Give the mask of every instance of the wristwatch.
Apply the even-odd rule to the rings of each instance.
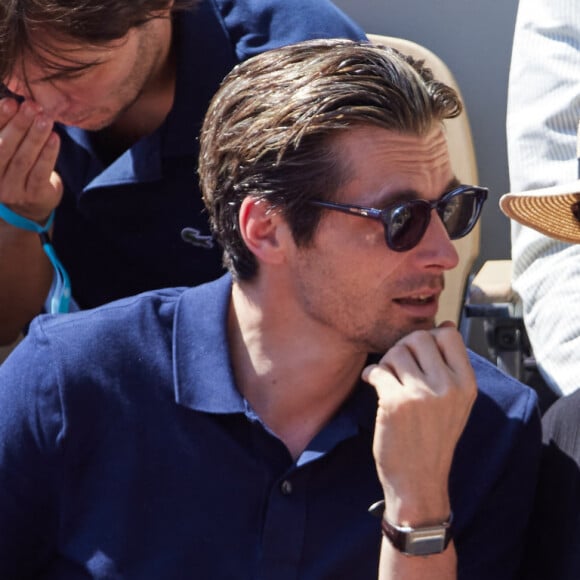
[[[435,554],[442,553],[447,547],[452,537],[452,523],[453,517],[452,512],[447,520],[439,524],[420,527],[402,526],[396,525],[388,521],[384,516],[384,501],[378,501],[369,508],[369,512],[377,516],[381,517],[381,526],[383,534],[397,550],[405,554],[414,556]]]
[[[451,526],[451,516],[445,521],[440,524],[421,527],[399,526],[391,523],[383,517],[381,527],[384,535],[396,549],[405,554],[410,555],[428,555],[442,553],[447,547],[452,537]]]

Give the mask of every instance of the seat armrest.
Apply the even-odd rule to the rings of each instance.
[[[511,260],[488,260],[476,274],[470,285],[467,298],[470,304],[514,303],[518,298],[512,288],[511,282],[512,278],[512,265]]]

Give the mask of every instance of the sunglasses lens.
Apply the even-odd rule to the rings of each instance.
[[[469,233],[475,224],[479,215],[480,206],[478,197],[475,191],[465,191],[452,196],[439,205],[438,210],[439,215],[444,224],[451,240],[460,238]]]
[[[453,191],[437,203],[432,203],[421,200],[410,201],[391,208],[382,215],[385,226],[385,236],[387,244],[394,251],[408,251],[417,245],[423,236],[429,224],[432,208],[436,210],[445,227],[450,239],[454,240],[463,237],[469,233],[476,223],[487,195],[487,191],[483,189],[462,188]]]
[[[408,202],[401,205],[390,210],[385,225],[385,229],[387,245],[394,251],[406,251],[411,249],[418,244],[425,232],[429,222],[431,209],[428,204],[413,202]]]

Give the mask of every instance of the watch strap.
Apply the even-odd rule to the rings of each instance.
[[[57,256],[49,235],[49,231],[53,223],[55,215],[54,209],[44,225],[39,224],[14,212],[4,204],[0,203],[0,219],[15,227],[38,234],[43,249],[50,261],[55,271],[55,281],[50,299],[50,313],[55,314],[69,311],[69,304],[71,297],[71,284],[69,276],[65,268]]]
[[[383,517],[381,526],[383,534],[398,551],[408,555],[428,555],[442,553],[448,546],[452,538],[452,513],[447,520],[439,524],[419,527],[403,526],[395,525]]]

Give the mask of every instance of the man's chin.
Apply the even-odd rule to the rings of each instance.
[[[372,345],[373,348],[368,352],[385,352],[391,348],[394,344],[407,335],[420,330],[429,331],[435,328],[435,321],[431,318],[425,318],[423,319],[416,319],[411,323],[407,324],[396,332],[391,332],[382,342]]]
[[[92,116],[87,116],[83,117],[80,117],[73,119],[58,120],[57,122],[65,126],[76,127],[83,130],[95,132],[106,128],[113,124],[114,120],[113,118],[96,118]]]
[[[433,329],[436,325],[434,318],[428,317],[430,318],[423,318],[414,320],[413,329],[416,330],[429,330]]]

